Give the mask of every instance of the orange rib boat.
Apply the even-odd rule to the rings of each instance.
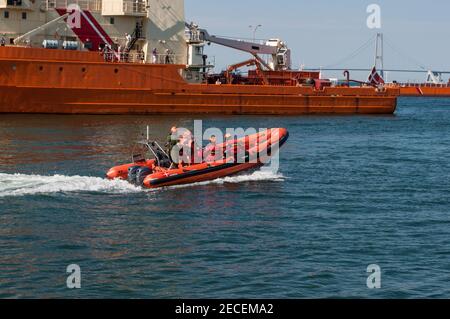
[[[268,163],[279,151],[289,138],[289,132],[283,128],[273,128],[262,132],[228,141],[215,147],[217,152],[213,159],[201,159],[199,163],[187,163],[180,168],[171,163],[170,157],[164,152],[157,142],[145,141],[138,143],[138,153],[132,155],[133,163],[121,165],[111,168],[107,173],[108,179],[118,179],[127,180],[133,184],[147,188],[158,188],[170,186],[189,184],[213,180],[233,175],[260,167]],[[153,154],[154,159],[149,159],[148,154]]]

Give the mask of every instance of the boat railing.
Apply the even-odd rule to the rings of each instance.
[[[144,14],[147,12],[146,5],[145,1],[133,0],[123,0],[123,12],[126,14],[140,14],[138,13]]]
[[[186,62],[182,61],[186,58],[182,55],[173,54],[169,53],[171,54],[153,54],[151,55],[151,59],[149,62],[153,64],[183,64]]]
[[[81,10],[84,10],[92,12],[101,12],[102,10],[102,0],[46,0],[46,8],[47,10],[52,9],[66,9],[71,5],[78,5]]]
[[[446,88],[450,87],[450,84],[448,83],[437,83],[439,84],[431,83],[412,83],[409,82],[405,83],[399,83],[400,86],[405,87],[412,87],[417,88],[421,87],[434,88]]]
[[[103,57],[106,62],[112,62],[133,63],[144,63],[145,59],[145,56],[143,52],[132,53],[128,53],[124,52],[123,53],[111,52],[105,52],[101,54],[103,55]]]
[[[150,61],[146,61],[144,52],[129,52],[131,53],[123,52],[120,53],[116,52],[104,52],[102,54],[105,61],[110,62],[136,63],[162,64],[184,64],[183,57],[182,55],[177,55],[173,54],[167,55],[163,54],[152,57]]]
[[[69,6],[74,4],[80,6],[78,7],[82,10],[93,12],[102,12],[102,0],[45,0],[46,8],[47,10],[52,9],[67,9]],[[147,12],[146,2],[142,0],[122,0],[122,9],[121,14],[130,15],[145,15]]]

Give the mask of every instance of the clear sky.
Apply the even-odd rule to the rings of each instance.
[[[282,38],[293,51],[293,64],[297,67],[303,64],[310,67],[330,66],[356,68],[368,68],[373,65],[375,53],[375,36],[378,31],[385,35],[385,68],[404,69],[419,69],[419,65],[436,70],[450,70],[450,0],[434,0],[430,1],[418,0],[294,0],[283,1],[267,0],[186,0],[186,21],[194,21],[214,35],[230,36],[240,38],[253,38],[253,32],[248,25],[263,25],[258,31],[256,37],[261,39]],[[216,58],[217,72],[231,64],[247,59],[248,55],[229,49],[213,45],[207,48],[207,54]],[[381,30],[368,29],[366,21],[369,14],[366,10],[369,4],[378,4],[381,8]],[[425,74],[389,74],[389,80],[421,80],[425,78]],[[374,41],[358,55],[338,65],[336,63],[349,56],[373,37]],[[366,75],[354,74],[359,78]],[[337,76],[330,72],[327,76]]]

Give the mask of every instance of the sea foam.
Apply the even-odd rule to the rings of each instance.
[[[122,194],[144,192],[143,188],[132,185],[126,181],[118,180],[109,180],[99,177],[55,175],[51,176],[16,174],[8,174],[0,173],[0,197],[33,195],[40,194],[69,193],[94,192],[109,194]],[[263,169],[249,174],[244,174],[203,182],[166,188],[166,189],[175,188],[182,188],[196,186],[213,185],[234,184],[251,182],[270,181],[282,181],[285,179],[283,175],[267,170]]]
[[[0,197],[32,195],[37,194],[49,194],[63,192],[67,193],[72,192],[88,192],[111,193],[119,194],[137,192],[141,191],[141,189],[132,185],[125,181],[117,180],[112,181],[98,177],[76,176],[65,176],[61,175],[47,176],[36,175],[14,174],[6,174],[0,173]]]

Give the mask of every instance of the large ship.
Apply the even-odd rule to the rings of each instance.
[[[0,113],[112,114],[164,114],[177,113],[264,114],[309,114],[322,113],[345,114],[391,114],[395,112],[399,88],[374,87],[370,86],[352,87],[335,85],[329,81],[320,79],[320,72],[293,71],[290,58],[291,52],[282,40],[276,39],[260,42],[224,38],[213,36],[193,23],[187,24],[184,17],[184,0],[0,0]],[[205,46],[212,43],[248,52],[250,59],[233,65],[220,74],[213,74],[212,67],[205,52]],[[245,73],[239,72],[242,67],[250,68]]]
[[[420,83],[393,83],[392,86],[400,89],[401,96],[427,97],[450,97],[450,81],[445,83],[440,72],[428,71],[427,73],[426,82]]]
[[[439,84],[417,83],[419,84],[411,83],[405,84],[395,85],[392,87],[398,87],[400,90],[400,95],[407,97],[450,97],[450,84]]]

